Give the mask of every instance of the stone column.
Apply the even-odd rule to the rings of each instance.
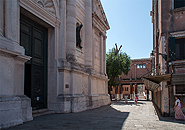
[[[85,19],[85,65],[88,67],[92,67],[92,1],[90,0],[85,0],[85,14],[86,12]]]
[[[2,0],[0,0],[0,36],[3,36],[4,31],[3,33],[4,27],[4,12],[3,14],[4,10],[4,1]]]
[[[59,39],[60,37],[58,52],[59,50],[59,58],[64,59],[66,59],[66,0],[60,0],[60,4],[59,8],[60,12],[60,16],[61,22],[59,30]]]
[[[66,45],[67,43],[66,49],[67,57],[71,59],[69,60],[75,60],[70,58],[75,58],[76,60],[76,0],[67,0],[67,19],[66,24],[67,26],[66,31],[67,29],[66,36],[67,34],[66,43],[67,41]]]
[[[103,35],[104,34],[100,33],[100,74],[103,74],[103,67],[104,69],[103,60]]]
[[[19,29],[20,31],[19,26],[19,9],[18,0],[5,0],[5,37],[6,37],[17,43],[18,43],[19,39]]]

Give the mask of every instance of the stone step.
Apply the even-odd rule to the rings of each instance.
[[[139,96],[138,99],[141,100],[145,100],[145,97],[143,96]]]
[[[44,115],[53,114],[56,112],[46,109],[41,109],[39,110],[33,110],[32,112],[32,116],[35,117]]]

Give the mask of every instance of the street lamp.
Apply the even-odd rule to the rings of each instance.
[[[151,58],[154,58],[155,57],[154,53],[156,53],[162,56],[162,57],[166,62],[167,60],[167,55],[165,54],[160,53],[152,50],[152,53],[150,55]]]

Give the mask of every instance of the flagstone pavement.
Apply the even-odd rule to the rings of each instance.
[[[163,117],[159,118],[155,110],[152,102],[150,101],[139,101],[137,106],[134,103],[134,101],[128,101],[128,105],[127,103],[126,105],[124,101],[112,101],[111,105],[105,106],[95,109],[85,111],[77,113],[59,114],[53,114],[36,117],[32,120],[34,121],[27,122],[22,125],[12,127],[7,130],[46,130],[44,129],[53,130],[185,130],[185,121],[174,121],[174,117]]]

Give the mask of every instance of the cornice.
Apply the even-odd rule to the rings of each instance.
[[[98,16],[96,12],[93,12],[92,15],[94,21],[96,21],[101,24],[100,28],[101,27],[105,28],[105,30],[109,30],[110,28],[108,24],[108,27],[106,23],[105,25],[105,22]]]
[[[106,30],[110,29],[109,23],[108,22],[103,8],[100,0],[95,0],[95,3],[99,8],[103,17],[103,23],[109,28]]]

